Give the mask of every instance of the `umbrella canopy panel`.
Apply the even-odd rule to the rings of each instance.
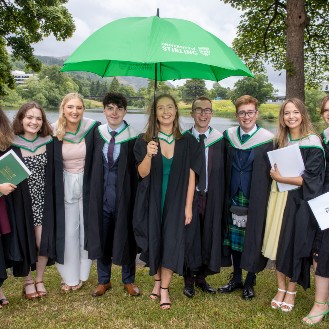
[[[151,17],[132,17],[120,19],[112,22],[99,29],[83,42],[65,62],[61,71],[86,71],[95,73],[103,77],[112,76],[135,76],[155,79],[155,65],[157,65],[157,80],[162,81],[189,78],[194,78],[218,81],[230,76],[254,76],[233,51],[233,50],[215,36],[190,21],[170,18],[166,19],[155,16]]]

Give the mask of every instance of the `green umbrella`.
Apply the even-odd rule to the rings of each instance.
[[[116,20],[104,26],[95,32],[83,42],[65,62],[61,71],[85,71],[95,73],[103,77],[116,76],[134,76],[155,79],[155,69],[157,69],[157,80],[160,81],[190,78],[218,81],[231,76],[253,76],[249,70],[231,48],[215,36],[194,23],[186,20],[154,16],[152,17],[130,17]]]
[[[194,23],[186,20],[170,18],[161,18],[157,16],[150,17],[130,17],[116,20],[104,26],[95,32],[84,41],[65,62],[61,71],[85,71],[95,73],[103,77],[116,76],[137,76],[155,80],[155,90],[157,81],[172,80],[190,78],[218,81],[231,76],[253,76],[249,70],[231,48],[215,36]]]

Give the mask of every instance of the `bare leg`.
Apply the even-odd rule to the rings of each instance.
[[[160,295],[161,276],[161,272],[160,267],[157,272],[154,276],[154,286],[152,291],[150,295],[150,298],[154,300],[158,298]]]
[[[317,264],[317,263],[313,258],[313,264],[314,274],[316,272]],[[316,256],[317,256],[317,255],[316,254]]]
[[[291,282],[289,278],[287,292],[285,296],[284,301],[285,304],[282,305],[281,308],[283,311],[291,311],[294,306],[295,302],[297,285],[296,282]]]
[[[5,296],[3,292],[2,288],[0,288],[0,301],[1,299],[0,307],[2,303],[2,305],[5,305],[9,304],[9,302]]]
[[[38,255],[38,259],[36,265],[36,288],[40,296],[46,295],[46,290],[44,286],[43,279],[45,268],[47,264],[48,260],[48,257]],[[42,230],[42,226],[41,225],[39,226],[35,226],[35,234],[36,242],[38,253],[39,254],[41,239]]]
[[[168,289],[170,284],[173,272],[173,271],[163,267],[161,267],[161,282],[160,297],[161,295],[160,305],[163,304],[167,303],[169,305],[164,305],[160,307],[163,309],[168,309],[170,308],[170,304],[169,289]]]
[[[275,308],[277,308],[275,303],[274,300],[278,302],[278,304],[279,306],[281,302],[282,303],[285,297],[286,285],[286,276],[282,273],[278,271],[276,271],[277,280],[278,288],[279,289],[276,294],[271,303],[271,306]]]
[[[36,290],[34,280],[33,281],[31,270],[28,275],[24,278],[24,282],[23,291],[25,298],[30,299],[36,299],[34,298],[40,297],[39,296]]]
[[[323,318],[325,314],[326,311],[328,311],[329,291],[329,278],[325,278],[317,275],[315,275],[315,302],[310,312],[307,316],[303,318],[303,321],[311,325],[320,322]]]

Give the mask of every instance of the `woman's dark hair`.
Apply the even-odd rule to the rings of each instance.
[[[43,122],[42,121],[42,126],[38,133],[39,136],[44,137],[48,136],[52,134],[52,130],[50,125],[48,121],[47,120],[45,112],[41,106],[37,103],[33,101],[32,102],[26,103],[21,106],[16,115],[13,122],[13,131],[15,135],[22,135],[24,134],[24,130],[23,126],[22,121],[26,115],[27,111],[34,108],[39,109],[41,113]]]

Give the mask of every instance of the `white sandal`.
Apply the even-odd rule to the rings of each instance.
[[[281,308],[283,301],[281,302],[274,299],[272,299],[271,303],[272,310],[273,309],[277,309]],[[285,293],[288,291],[278,288],[278,291],[281,292]],[[273,302],[275,305],[272,304]]]
[[[286,303],[287,302],[282,302],[281,307],[281,310],[284,312],[288,312],[292,311],[293,307],[294,309],[294,304]],[[295,295],[297,294],[297,291],[294,292],[286,291],[286,294]],[[282,308],[284,306],[286,306],[286,308]]]

